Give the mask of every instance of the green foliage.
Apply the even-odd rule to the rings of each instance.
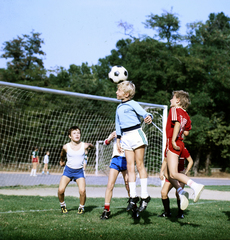
[[[230,18],[223,13],[211,13],[205,23],[197,22],[188,24],[187,35],[182,37],[178,33],[180,26],[180,22],[176,14],[165,12],[160,15],[149,14],[145,23],[146,28],[157,29],[159,38],[167,41],[163,42],[150,37],[134,38],[130,34],[130,38],[118,40],[116,48],[111,50],[111,54],[99,60],[97,65],[89,66],[87,62],[79,66],[72,64],[67,70],[60,66],[56,72],[51,74],[47,77],[42,61],[36,58],[38,54],[45,55],[41,48],[42,40],[39,33],[32,33],[5,43],[2,57],[13,58],[6,69],[0,70],[0,80],[22,83],[95,95],[111,97],[116,97],[116,85],[111,83],[108,79],[108,72],[113,65],[122,65],[129,71],[129,79],[135,83],[136,87],[135,100],[140,101],[168,105],[172,91],[182,89],[189,92],[192,104],[187,110],[192,120],[192,131],[184,141],[194,158],[202,148],[200,162],[203,166],[207,155],[211,150],[212,164],[219,165],[224,169],[230,166],[230,128],[230,93],[230,53]],[[25,106],[30,109],[38,100],[43,108],[43,99],[49,100],[48,109],[55,109],[59,106],[70,106],[71,99],[52,96],[42,94]],[[89,103],[94,105],[95,112],[99,109],[107,107],[105,103]],[[128,24],[120,22],[120,25],[126,30],[130,30]],[[188,42],[187,46],[179,44],[184,39]],[[81,107],[85,104],[79,100],[76,106]],[[115,111],[114,106],[111,111]]]
[[[7,62],[7,70],[5,77],[13,82],[23,80],[28,80],[32,81],[35,79],[40,79],[44,73],[43,59],[39,58],[38,59],[38,55],[46,55],[41,49],[41,44],[45,43],[40,37],[41,33],[34,33],[32,30],[31,35],[32,36],[24,34],[23,37],[18,37],[10,41],[6,41],[3,45],[4,45],[3,52],[4,52],[0,57],[7,59],[13,59],[9,62]]]

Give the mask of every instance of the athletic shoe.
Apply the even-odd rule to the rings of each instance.
[[[197,187],[194,189],[194,193],[195,197],[194,198],[194,202],[197,202],[199,199],[202,192],[204,188],[204,185],[200,184],[197,184]]]
[[[109,219],[110,213],[111,212],[105,209],[104,210],[100,218],[101,220],[105,220]]]
[[[49,172],[47,172],[47,175],[49,175]]]
[[[139,200],[139,197],[132,198],[130,197],[128,201],[129,204],[128,205],[126,209],[126,211],[130,211],[130,210],[134,209],[134,208],[136,204]]]
[[[143,212],[146,208],[148,204],[151,199],[149,195],[148,197],[144,199],[145,198],[141,198],[140,205],[138,210],[139,212]]]
[[[177,218],[184,219],[184,214],[182,213],[178,213]]]
[[[160,217],[171,217],[171,213],[163,212],[165,213],[163,213],[157,216]]]
[[[79,215],[84,214],[84,208],[79,207],[78,210],[77,214]]]
[[[132,218],[135,219],[139,219],[140,215],[140,211],[139,213],[138,208],[132,210],[133,214],[132,212]]]
[[[179,194],[180,200],[180,208],[181,210],[185,210],[188,206],[189,202],[189,193],[185,191],[184,190],[182,194]]]
[[[44,171],[42,171],[42,175],[44,175]]]
[[[64,214],[68,214],[68,210],[67,210],[66,206],[62,206],[61,208],[61,212]]]

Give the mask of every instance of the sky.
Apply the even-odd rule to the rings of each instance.
[[[42,50],[46,53],[45,57],[41,56],[46,69],[54,69],[61,66],[68,70],[71,64],[80,65],[87,62],[90,65],[97,64],[99,59],[110,55],[112,49],[116,49],[116,44],[118,40],[127,38],[124,33],[124,29],[117,27],[120,21],[133,25],[134,32],[132,34],[137,37],[145,34],[151,37],[155,34],[153,30],[145,28],[143,23],[148,19],[148,15],[153,14],[161,15],[164,11],[176,13],[180,21],[180,34],[186,34],[186,24],[193,22],[202,21],[203,23],[207,20],[210,13],[218,13],[222,12],[230,18],[230,0],[0,0],[0,55],[3,54],[3,43],[14,39],[25,34],[30,34],[32,30],[41,33],[41,38],[46,42],[42,46]],[[7,60],[0,58],[0,68],[6,68],[6,64]]]

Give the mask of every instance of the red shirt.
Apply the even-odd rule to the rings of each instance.
[[[184,109],[177,107],[174,107],[170,108],[166,126],[166,137],[168,138],[172,138],[173,134],[174,126],[175,126],[175,122],[179,122],[180,124],[180,129],[176,140],[179,139],[179,140],[183,140],[183,132],[191,130],[191,122],[190,118],[188,114]]]

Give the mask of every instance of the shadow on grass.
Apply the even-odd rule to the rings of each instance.
[[[176,223],[176,222],[180,224],[180,226],[184,226],[188,225],[193,227],[197,227],[201,226],[198,224],[194,224],[190,222],[186,221],[186,217],[189,213],[189,210],[185,210],[184,212],[185,218],[183,219],[177,218],[178,210],[177,208],[173,208],[172,210],[171,208],[171,215],[172,213],[171,217],[163,218],[164,219],[168,219],[166,220],[173,222],[171,223]]]
[[[90,205],[89,205],[85,207],[85,211],[87,212],[91,212],[92,211],[96,208],[98,208],[98,206]],[[70,212],[73,211],[78,211],[78,207],[80,206],[75,206],[67,210]]]
[[[230,211],[223,211],[223,213],[227,215],[228,219],[229,222],[230,220]]]

